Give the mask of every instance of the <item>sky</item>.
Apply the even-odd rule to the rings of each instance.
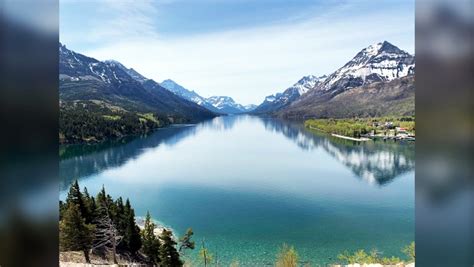
[[[260,104],[266,96],[285,90],[304,76],[312,74],[318,76],[331,73],[343,65],[365,47],[385,40],[414,55],[414,0],[298,0],[292,1],[280,0],[70,0],[60,0],[60,41],[72,50],[100,60],[114,59],[129,67],[133,68],[146,77],[159,82],[169,78],[188,89],[193,90],[205,97],[216,95],[230,96],[237,102],[243,104]]]

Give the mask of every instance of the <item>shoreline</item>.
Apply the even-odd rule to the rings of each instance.
[[[355,141],[362,142],[368,141],[372,140],[372,139],[364,137],[362,138],[355,138],[347,136],[337,134],[333,133],[327,133],[327,132],[317,128],[313,127],[310,125],[309,124],[308,128],[314,130],[315,130],[328,134],[332,135],[331,136],[343,139]]]
[[[340,135],[332,133],[331,136],[337,137],[343,139],[355,141],[362,142],[369,141],[372,139],[364,137],[360,138],[355,138],[342,135]]]
[[[159,221],[152,218],[152,222],[155,224],[154,235],[158,237],[162,234],[163,230],[165,230],[172,231],[173,235],[172,235],[175,240],[178,240],[178,235],[174,230],[174,229],[170,227]],[[137,226],[142,230],[144,229],[145,219],[145,217],[141,216],[136,216],[135,219]]]
[[[108,138],[103,140],[89,141],[78,142],[64,143],[58,142],[59,146],[65,148],[73,146],[82,145],[98,145],[103,144],[109,142],[118,142],[125,139],[130,138],[132,139],[135,138],[156,132],[156,131],[173,128],[178,128],[191,127],[196,125],[199,123],[178,123],[174,124],[171,124],[161,127],[154,128],[148,131],[138,134],[128,134],[118,137],[112,138]]]

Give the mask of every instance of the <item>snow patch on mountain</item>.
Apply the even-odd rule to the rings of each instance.
[[[388,42],[386,41],[380,43],[374,44],[367,47],[362,50],[351,60],[342,67],[329,76],[322,85],[321,89],[325,91],[338,91],[345,90],[363,85],[368,83],[380,81],[390,81],[394,79],[404,77],[414,73],[415,61],[413,56]]]
[[[175,94],[183,98],[193,102],[201,106],[205,107],[205,108],[214,112],[221,112],[217,109],[212,105],[206,101],[206,99],[198,94],[193,90],[189,90],[187,89],[170,79],[166,79],[160,83],[161,86]]]
[[[128,74],[128,69],[118,62],[114,61],[106,61],[102,62],[75,52],[66,48],[66,46],[59,43],[59,63],[60,80],[76,82],[83,80],[96,80],[101,81],[107,84],[120,84],[123,82],[132,80]]]
[[[318,77],[314,75],[309,75],[303,77],[290,87],[283,92],[272,95],[267,96],[264,100],[253,112],[260,113],[264,113],[276,111],[290,104],[301,96],[321,83],[327,77],[326,75]]]
[[[254,109],[256,105],[250,105],[244,106],[235,102],[231,97],[225,96],[214,96],[207,98],[201,96],[193,90],[189,90],[178,84],[172,80],[168,79],[160,83],[160,85],[177,95],[181,97],[196,103],[212,111],[219,113],[226,113],[230,114],[243,113]]]
[[[128,68],[119,62],[115,60],[107,60],[103,62],[112,67],[118,67],[129,75],[135,80],[140,81],[138,82],[142,83],[148,80],[147,78],[143,76],[132,68]]]

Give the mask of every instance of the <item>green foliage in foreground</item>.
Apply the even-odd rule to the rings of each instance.
[[[287,244],[283,244],[283,245],[280,249],[279,254],[278,252],[277,259],[275,265],[277,267],[297,267],[298,265],[298,258],[299,258],[298,254],[293,246],[288,246]]]
[[[64,218],[59,222],[60,235],[59,239],[60,245],[60,250],[68,250],[83,251],[87,263],[91,262],[90,261],[89,256],[89,248],[91,247],[93,239],[94,227],[93,225],[85,223],[85,219],[81,217],[78,205],[71,203],[69,203],[62,216]]]
[[[395,257],[381,257],[377,251],[372,251],[368,253],[364,250],[359,250],[353,253],[346,251],[338,255],[338,259],[345,264],[356,264],[354,263],[363,264],[373,264],[377,263],[384,264],[396,264],[402,262],[401,258]]]
[[[178,267],[183,266],[183,262],[184,261],[180,260],[180,256],[176,248],[177,244],[175,240],[173,239],[172,232],[169,230],[163,229],[161,236],[160,234],[160,239],[162,243],[159,250],[159,255],[161,262],[160,266],[167,266]]]
[[[380,253],[376,250],[372,250],[372,251],[368,253],[364,250],[360,249],[352,253],[345,251],[337,256],[338,260],[343,264],[356,264],[354,263],[363,264],[377,264],[375,263],[386,265],[394,265],[403,262],[403,260],[399,258],[394,256],[388,257],[381,257]],[[407,257],[409,262],[415,262],[415,244],[413,241],[411,244],[403,248],[402,251]]]
[[[214,259],[214,258],[210,251],[206,248],[205,243],[203,240],[201,249],[199,253],[199,256],[204,266],[207,267],[207,266],[212,264]]]
[[[358,138],[362,135],[372,133],[379,133],[389,130],[384,125],[387,123],[391,123],[391,128],[398,127],[402,127],[411,132],[415,132],[415,122],[414,117],[382,117],[380,118],[363,118],[341,119],[310,119],[305,121],[305,127],[312,129],[323,131],[329,133],[333,133]]]
[[[142,241],[142,249],[143,253],[147,256],[150,261],[157,264],[160,262],[159,251],[161,245],[158,237],[154,233],[155,228],[155,224],[152,222],[150,213],[148,211],[146,215],[143,231],[141,231]]]
[[[178,245],[170,230],[164,230],[159,237],[154,234],[155,224],[151,221],[151,216],[148,212],[142,232],[135,221],[135,214],[128,199],[124,205],[121,197],[115,200],[102,188],[95,198],[90,196],[85,187],[82,193],[76,180],[71,186],[65,202],[59,201],[60,218],[59,231],[60,251],[83,251],[86,261],[90,263],[89,256],[91,252],[100,255],[111,255],[116,264],[116,253],[121,254],[136,260],[146,257],[148,263],[157,264],[164,267],[182,266],[183,262],[177,249]],[[180,239],[186,242],[178,244],[182,251],[194,248],[194,243],[191,239],[193,232],[190,228],[185,236]]]
[[[415,242],[413,242],[411,243],[402,249],[402,252],[408,257],[410,261],[414,262],[415,260]]]
[[[179,242],[180,240],[179,252],[183,252],[187,249],[194,249],[195,247],[195,242],[192,240],[191,239],[194,234],[193,230],[190,228],[188,228],[184,236],[180,238]]]

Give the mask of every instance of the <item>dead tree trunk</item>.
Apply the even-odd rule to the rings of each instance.
[[[117,245],[121,242],[122,236],[119,236],[116,228],[113,222],[110,217],[109,212],[107,207],[102,206],[100,209],[100,214],[97,219],[96,223],[96,227],[95,236],[92,249],[95,250],[102,251],[107,253],[111,253],[114,264],[117,264],[116,249]]]

